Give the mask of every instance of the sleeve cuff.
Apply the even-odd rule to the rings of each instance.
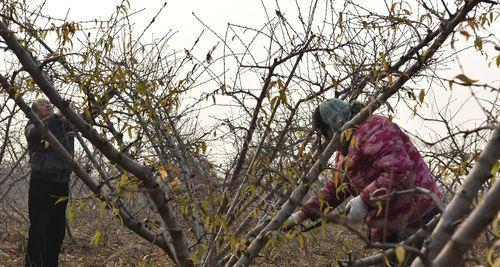
[[[360,194],[360,196],[363,201],[366,205],[366,206],[371,207],[375,207],[374,203],[370,200],[369,191],[365,189],[366,190],[363,190]]]
[[[316,206],[315,203],[307,203],[301,207],[300,210],[305,213],[305,214],[311,221],[315,221],[316,220],[320,217],[318,213],[319,207]]]

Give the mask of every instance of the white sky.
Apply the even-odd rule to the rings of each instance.
[[[154,24],[148,34],[160,36],[170,29],[178,31],[171,42],[172,48],[180,49],[190,47],[198,35],[204,27],[193,17],[192,11],[218,33],[222,35],[225,31],[228,22],[235,24],[251,26],[261,26],[266,20],[260,0],[237,1],[233,0],[214,0],[210,1],[194,0],[168,0],[166,8]],[[121,1],[111,0],[93,0],[79,1],[57,0],[46,0],[45,14],[64,19],[68,11],[68,20],[80,21],[82,20],[107,19]],[[466,73],[469,77],[480,80],[479,83],[495,81],[492,85],[498,86],[500,78],[500,70],[493,63],[491,68],[486,67],[487,62],[472,50],[460,58]],[[136,1],[131,0],[131,11],[147,9],[131,19],[136,23],[136,31],[144,28],[165,1],[151,0]],[[422,130],[422,124],[415,119],[410,117],[411,111],[398,110],[396,120],[410,131]],[[474,101],[469,101],[459,116],[461,121],[481,118],[482,114]],[[470,97],[469,89],[455,85],[451,98],[460,100],[455,103],[460,103]],[[461,73],[459,66],[455,64],[450,66],[448,70],[440,72],[450,79]],[[291,13],[295,8],[295,0],[279,1],[281,8],[287,12],[285,3],[289,3]],[[383,1],[364,1],[363,5],[370,4],[372,9],[386,8],[379,4]],[[492,33],[500,34],[500,17],[492,29]],[[274,1],[263,0],[271,8],[267,11],[274,16]],[[450,97],[449,91],[436,96],[444,101]],[[427,106],[418,110],[431,113],[433,107]],[[29,4],[35,4],[41,2],[40,0],[30,0]],[[307,4],[311,2],[299,0],[299,2]],[[489,53],[495,56],[495,52]],[[469,126],[473,127],[474,122]]]

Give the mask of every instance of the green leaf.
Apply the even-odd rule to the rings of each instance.
[[[482,39],[478,37],[478,38],[475,39],[474,44],[477,50],[478,50],[482,51],[483,49],[483,44]]]
[[[470,85],[478,81],[479,80],[475,80],[470,78],[463,74],[461,74],[454,77],[456,78],[468,85]]]
[[[395,254],[397,259],[400,265],[401,264],[402,264],[405,258],[405,250],[403,246],[397,246],[395,249]]]
[[[500,67],[500,55],[496,57],[496,63],[497,67]]]

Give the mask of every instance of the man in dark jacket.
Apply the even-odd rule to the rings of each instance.
[[[50,267],[58,266],[58,259],[65,233],[66,220],[65,216],[69,189],[68,185],[71,168],[66,162],[62,160],[44,139],[42,135],[30,120],[25,128],[25,134],[28,142],[29,160],[31,171],[28,205],[30,224],[25,266]],[[65,118],[60,114],[54,113],[52,104],[44,99],[37,99],[32,105],[32,109],[69,153],[74,155],[74,138],[71,134],[71,127]]]

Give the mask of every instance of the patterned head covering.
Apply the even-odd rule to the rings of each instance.
[[[332,136],[333,132],[340,130],[342,126],[354,116],[359,110],[359,106],[362,105],[359,101],[354,101],[350,103],[335,98],[326,100],[320,104],[319,109],[320,114],[322,119],[325,124],[329,126],[329,131],[328,135]]]

